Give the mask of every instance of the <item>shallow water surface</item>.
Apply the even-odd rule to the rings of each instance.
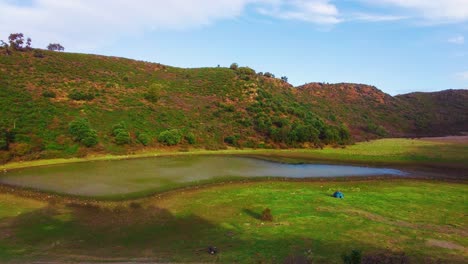
[[[246,157],[224,156],[179,156],[175,157],[160,157],[137,159],[73,163],[13,170],[0,176],[0,183],[42,190],[75,195],[99,197],[125,195],[136,193],[167,190],[173,188],[196,183],[202,181],[208,181],[232,178],[275,177],[298,178],[364,176],[395,175],[402,175],[406,173],[394,169],[333,165],[303,164],[286,164]]]

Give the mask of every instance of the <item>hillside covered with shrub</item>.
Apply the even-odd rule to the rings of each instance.
[[[98,153],[125,154],[147,147],[186,149],[190,147],[212,149],[220,149],[228,146],[253,148],[321,147],[327,144],[342,145],[358,140],[377,137],[442,134],[445,123],[453,126],[449,133],[467,131],[467,91],[454,91],[441,93],[456,93],[448,98],[457,102],[455,106],[436,94],[414,94],[392,97],[370,86],[351,84],[339,84],[335,85],[313,84],[295,88],[286,82],[287,78],[278,79],[269,73],[257,73],[252,69],[234,64],[229,68],[207,68],[185,69],[121,58],[38,50],[3,52],[0,48],[0,161],[82,156]]]

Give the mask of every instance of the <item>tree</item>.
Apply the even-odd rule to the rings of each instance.
[[[24,41],[24,34],[22,33],[14,33],[10,34],[8,39],[10,44],[10,47],[15,50],[22,50],[25,48],[23,47]]]
[[[288,77],[287,76],[283,76],[282,75],[281,80],[287,83],[288,81]]]
[[[144,94],[144,98],[148,101],[155,103],[156,102],[160,99],[163,94],[163,92],[164,86],[160,84],[156,83],[154,83],[150,85],[150,87],[146,90],[148,91]]]
[[[270,78],[274,78],[275,76],[275,75],[269,72],[265,72],[264,75],[266,77]]]
[[[86,146],[87,147],[91,147],[97,144],[98,143],[97,132],[94,130],[90,128],[90,125],[87,119],[81,118],[77,118],[69,124],[69,132],[73,137],[74,141],[79,142]]]
[[[65,48],[60,44],[58,43],[50,43],[47,47],[48,50],[51,51],[64,51]]]
[[[26,47],[27,50],[30,50],[31,48],[31,42],[32,42],[31,38],[27,38]]]
[[[170,146],[179,144],[182,139],[182,135],[178,129],[170,129],[172,130],[167,130],[160,133],[158,137],[158,141],[165,144]]]
[[[237,63],[233,63],[230,65],[230,69],[235,70],[237,70],[239,66]]]
[[[115,143],[119,145],[123,145],[131,143],[130,133],[128,131],[125,122],[121,122],[113,126],[113,130],[112,133],[115,138]]]
[[[9,45],[7,43],[2,40],[0,40],[0,48],[5,49],[7,55],[11,55],[11,50],[10,52]]]

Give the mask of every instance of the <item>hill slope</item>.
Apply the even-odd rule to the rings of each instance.
[[[453,91],[465,97],[455,96],[457,104],[446,103],[442,97],[421,94],[393,97],[385,94],[370,86],[347,84],[330,85],[312,84],[305,87],[295,88],[283,81],[256,73],[251,69],[244,67],[237,69],[217,68],[182,69],[157,64],[114,57],[41,51],[43,58],[38,56],[38,51],[23,52],[15,52],[10,56],[0,55],[0,162],[11,160],[80,156],[92,153],[126,153],[145,147],[163,147],[171,145],[203,147],[211,149],[224,148],[228,145],[250,147],[316,147],[325,144],[347,144],[350,140],[347,125],[356,139],[384,136],[402,136],[416,134],[432,135],[432,130],[425,129],[415,121],[420,114],[413,109],[437,109],[432,112],[425,112],[423,122],[429,126],[436,124],[440,127],[449,124],[454,126],[452,133],[466,130],[466,91]],[[435,129],[438,136],[441,129]]]
[[[468,132],[468,90],[449,90],[431,93],[413,93],[393,97],[380,91],[376,87],[362,84],[341,83],[337,84],[311,83],[298,87],[298,100],[302,102],[309,102],[313,104],[313,110],[318,114],[333,120],[337,119],[345,121],[354,136],[358,139],[367,139],[379,136],[406,137],[433,136],[457,134],[463,132]]]

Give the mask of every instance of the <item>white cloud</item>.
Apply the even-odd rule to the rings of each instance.
[[[165,29],[178,30],[209,25],[219,20],[236,18],[243,14],[247,6],[254,5],[268,11],[268,15],[278,18],[300,20],[318,24],[334,24],[339,22],[337,8],[326,0],[198,0],[194,1],[184,0],[98,0],[30,0],[30,4],[14,0],[0,0],[0,38],[6,38],[10,32],[22,32],[32,37],[34,46],[44,46],[49,42],[60,42],[72,50],[83,51],[93,50],[97,46],[101,46],[113,41],[122,36],[130,36],[154,30]]]
[[[373,0],[365,0],[367,3],[375,5],[383,5],[392,6],[412,11],[414,16],[422,18],[427,22],[436,23],[463,22],[468,20],[468,0],[381,0],[377,1]]]
[[[287,20],[297,20],[309,22],[317,24],[327,25],[340,23],[339,12],[336,6],[330,3],[332,1],[326,0],[290,0],[288,1],[284,0],[282,1],[274,1],[267,7],[262,7],[258,9],[261,14]]]
[[[460,35],[453,37],[448,39],[448,41],[449,43],[461,45],[464,44],[465,41],[464,36]]]
[[[368,13],[353,13],[349,19],[351,21],[355,20],[359,21],[372,22],[378,22],[395,21],[407,19],[409,18],[407,16],[389,15],[376,14]]]
[[[456,77],[461,80],[468,80],[468,71],[463,71],[465,72],[460,72],[456,74]]]

